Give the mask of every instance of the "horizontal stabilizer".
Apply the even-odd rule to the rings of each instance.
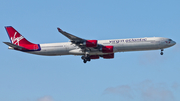
[[[16,49],[23,50],[29,50],[25,48],[11,43],[9,42],[2,42],[9,46]]]

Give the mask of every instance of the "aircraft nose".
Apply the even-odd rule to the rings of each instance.
[[[171,42],[172,46],[176,44],[176,43],[177,42],[173,41]]]

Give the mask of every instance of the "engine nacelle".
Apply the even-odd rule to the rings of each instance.
[[[97,47],[97,40],[87,40],[82,44],[85,45],[87,47]]]
[[[114,58],[114,53],[110,54],[103,55],[104,60],[105,59],[110,59]]]
[[[113,51],[113,46],[104,46],[99,50],[102,51],[104,53],[112,53]]]
[[[92,55],[91,54],[90,59],[99,59],[99,56],[97,55]]]

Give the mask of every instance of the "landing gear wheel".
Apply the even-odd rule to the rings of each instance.
[[[89,58],[88,56],[87,61],[91,61],[90,56]]]
[[[85,58],[85,56],[82,56],[81,59],[84,60]]]
[[[159,53],[162,55],[163,55],[163,52]]]
[[[83,62],[86,63],[87,62],[84,58]]]

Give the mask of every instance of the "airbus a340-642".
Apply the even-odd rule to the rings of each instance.
[[[138,38],[122,39],[102,40],[89,40],[78,37],[68,33],[64,31],[59,28],[57,28],[59,32],[65,36],[70,39],[70,42],[57,43],[39,44],[35,44],[30,42],[26,39],[17,31],[11,26],[6,26],[5,28],[9,36],[11,43],[9,42],[3,42],[7,45],[10,46],[9,49],[17,50],[23,52],[40,55],[52,56],[69,55],[80,55],[84,63],[88,62],[86,61],[91,61],[91,59],[98,59],[101,57],[105,59],[113,59],[114,57],[114,53],[119,52],[134,51],[153,50],[161,50],[160,54],[163,55],[163,50],[176,44],[176,42],[171,39],[167,38],[159,37],[152,37]]]

